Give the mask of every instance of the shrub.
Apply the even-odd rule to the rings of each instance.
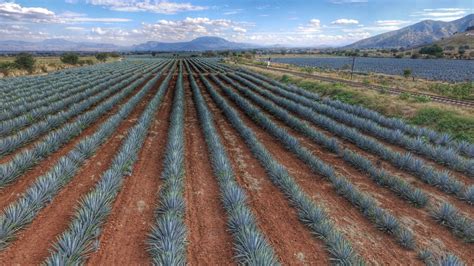
[[[65,63],[66,64],[75,65],[79,63],[79,55],[75,53],[70,52],[68,53],[64,53],[60,58],[61,62]]]
[[[17,68],[27,70],[28,72],[32,72],[34,69],[36,60],[31,54],[27,53],[21,53],[16,56],[14,63],[15,64]]]

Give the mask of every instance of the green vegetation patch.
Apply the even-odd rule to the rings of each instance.
[[[428,89],[431,91],[442,95],[451,97],[459,99],[463,99],[474,100],[474,82],[464,82],[466,83],[446,84],[439,83],[435,84],[431,84]]]
[[[427,107],[419,109],[416,113],[412,118],[409,118],[409,122],[417,125],[430,127],[434,129],[439,131],[448,133],[457,139],[466,140],[474,143],[474,117],[463,116],[454,112],[443,110],[439,108]]]
[[[389,108],[382,98],[375,97],[362,93],[358,91],[345,88],[343,84],[337,83],[323,83],[299,79],[284,74],[280,79],[281,82],[295,85],[310,91],[316,92],[323,96],[327,96],[349,104],[360,105],[379,112],[390,117],[400,117],[410,123],[421,126],[425,126],[441,132],[450,133],[455,139],[464,140],[474,143],[474,117],[468,116],[434,107],[423,107],[416,111],[415,115],[411,117],[404,115],[396,109]],[[455,90],[459,93],[467,94],[468,90],[472,95],[472,83],[467,87],[466,83],[461,83],[457,84],[448,84],[450,90]],[[406,95],[402,94],[398,97],[409,102],[430,102],[429,97],[417,96],[406,93]]]

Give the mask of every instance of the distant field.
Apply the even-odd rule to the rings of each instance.
[[[415,77],[433,80],[437,80],[455,82],[470,81],[474,80],[474,60],[459,60],[437,59],[422,59],[372,58],[358,57],[356,59],[354,71],[361,72],[371,72],[395,75],[402,75],[405,69],[410,69]],[[315,67],[331,69],[350,69],[352,62],[352,57],[302,57],[286,58],[272,58],[272,61],[279,63],[294,64],[294,65]]]

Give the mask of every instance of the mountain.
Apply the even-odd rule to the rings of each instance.
[[[132,46],[131,49],[133,51],[159,51],[163,52],[180,51],[195,51],[218,50],[228,50],[245,49],[258,48],[259,46],[250,44],[242,43],[231,42],[219,37],[200,37],[195,39],[188,42],[177,42],[173,43],[161,42],[150,41],[142,44]]]
[[[129,47],[119,46],[112,44],[67,41],[63,39],[48,39],[38,42],[16,41],[12,40],[0,41],[0,51],[161,51],[165,52],[180,51],[196,51],[219,50],[232,50],[258,48],[259,46],[250,44],[231,42],[219,37],[200,37],[188,42],[181,42],[171,43],[150,41],[145,43],[136,45]]]
[[[14,41],[9,40],[5,41],[0,41],[0,51],[114,51],[122,49],[122,47],[111,44],[96,43],[82,42],[75,42],[69,41],[62,39],[48,39],[38,42]]]
[[[444,38],[434,43],[444,48],[447,47],[454,47],[456,48],[460,46],[464,46],[466,45],[470,47],[474,48],[474,29],[467,31],[463,32],[459,32],[447,38]]]
[[[408,26],[398,30],[380,34],[375,36],[358,41],[343,48],[359,49],[370,48],[389,48],[412,47],[430,44],[443,38],[447,38],[458,32],[463,32],[470,26],[474,26],[474,14],[469,15],[464,17],[450,22],[427,20]]]

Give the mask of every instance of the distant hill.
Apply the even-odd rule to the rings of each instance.
[[[0,51],[11,51],[15,52],[22,51],[159,51],[163,52],[182,51],[196,51],[219,50],[232,50],[258,48],[260,46],[243,43],[231,42],[219,37],[200,37],[187,42],[179,42],[171,43],[151,41],[141,44],[128,47],[102,43],[76,42],[69,41],[62,39],[48,39],[38,42],[16,41],[14,40],[0,41]]]
[[[447,38],[444,38],[440,40],[434,43],[444,48],[447,47],[451,46],[452,47],[456,47],[468,45],[472,49],[474,49],[474,30],[469,30],[471,31],[461,32],[457,33]]]
[[[410,47],[426,45],[451,36],[457,32],[463,32],[469,27],[474,25],[474,14],[471,14],[460,19],[449,22],[429,20],[422,21],[418,23],[408,26],[398,30],[385,33],[361,40],[343,48],[359,49],[370,48],[391,48]]]
[[[82,42],[73,42],[62,39],[48,39],[38,42],[15,41],[11,40],[4,41],[0,41],[0,51],[114,51],[119,50],[124,48],[122,47],[111,44],[98,43]]]
[[[218,50],[226,50],[245,49],[256,48],[259,46],[250,44],[242,43],[231,42],[219,37],[200,37],[195,39],[188,42],[179,42],[171,43],[150,41],[142,44],[132,46],[131,49],[133,51],[159,51],[163,52],[178,51],[195,51]]]

